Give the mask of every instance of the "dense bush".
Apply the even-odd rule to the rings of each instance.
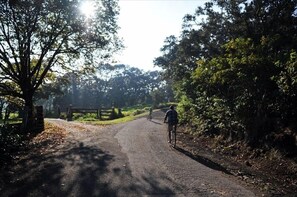
[[[16,151],[25,144],[23,140],[24,138],[20,133],[20,124],[10,124],[12,125],[6,124],[8,125],[1,125],[0,128],[0,151],[1,159],[5,159],[9,157],[10,157],[11,153]]]
[[[292,136],[296,136],[297,104],[297,19],[296,10],[297,2],[292,0],[276,1],[263,1],[259,0],[245,1],[224,1],[214,0],[197,9],[194,15],[188,15],[184,16],[183,32],[179,39],[173,36],[168,37],[162,50],[164,55],[155,59],[155,64],[164,69],[164,77],[174,82],[173,86],[176,96],[180,101],[178,109],[181,115],[182,122],[189,124],[195,133],[213,135],[220,135],[229,140],[239,140],[244,139],[251,144],[266,143],[272,133],[284,134],[287,129],[291,132]],[[202,16],[206,19],[200,20]]]

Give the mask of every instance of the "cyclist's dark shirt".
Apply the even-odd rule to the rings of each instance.
[[[165,121],[168,117],[168,123],[171,124],[177,124],[178,122],[178,117],[177,112],[173,109],[171,109],[167,111],[165,117]]]

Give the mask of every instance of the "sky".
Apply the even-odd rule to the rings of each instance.
[[[165,38],[171,35],[179,36],[181,31],[182,23],[182,18],[187,14],[193,14],[198,6],[202,6],[209,0],[119,0],[120,12],[118,23],[120,27],[119,36],[123,38],[125,47],[121,53],[116,57],[117,63],[128,65],[139,68],[146,71],[159,69],[153,65],[153,60],[161,55],[160,49],[163,45]]]

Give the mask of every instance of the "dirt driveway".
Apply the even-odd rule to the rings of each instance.
[[[49,148],[41,153],[32,154],[20,159],[8,172],[10,179],[0,192],[0,196],[241,196],[256,196],[253,192],[237,183],[227,174],[222,171],[209,168],[199,162],[195,161],[168,145],[166,138],[166,125],[162,123],[163,112],[154,113],[154,120],[148,121],[145,117],[123,124],[103,127],[52,119],[47,121],[65,129],[67,134],[63,143]]]

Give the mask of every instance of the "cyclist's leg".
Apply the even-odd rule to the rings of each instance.
[[[169,138],[168,142],[171,143],[171,132],[173,128],[173,125],[169,123],[168,124],[168,140]]]
[[[176,140],[177,130],[176,132],[177,128],[177,124],[174,124],[173,128],[174,136],[174,140],[173,138],[174,142],[174,146],[176,144]]]

